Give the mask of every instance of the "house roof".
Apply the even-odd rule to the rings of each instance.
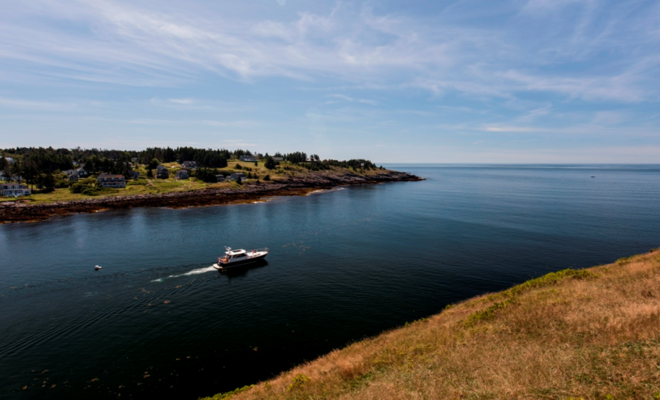
[[[122,175],[111,174],[107,174],[103,173],[105,174],[100,174],[98,177],[98,179],[103,179],[116,178],[120,178],[124,179],[124,176]]]

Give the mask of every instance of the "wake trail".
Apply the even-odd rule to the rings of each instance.
[[[208,267],[200,268],[191,270],[191,271],[181,274],[174,275],[170,275],[166,277],[153,280],[150,282],[162,282],[166,279],[175,278],[186,276],[196,275],[205,273],[215,271],[215,269],[212,265]]]

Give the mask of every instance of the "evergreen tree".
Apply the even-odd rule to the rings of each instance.
[[[47,173],[42,175],[40,180],[41,182],[40,183],[43,187],[43,192],[45,193],[49,193],[54,191],[55,187],[55,181],[54,177],[51,172],[47,172]]]
[[[199,169],[195,170],[194,174],[196,178],[201,180],[206,183],[216,183],[217,181],[217,176],[216,178],[217,171],[215,170],[210,169],[206,168],[197,168]]]
[[[156,169],[157,167],[160,163],[158,159],[154,158],[148,163],[147,169],[152,170],[152,169]]]
[[[264,165],[267,169],[271,170],[275,168],[276,166],[276,164],[272,157],[267,157]]]
[[[32,190],[37,182],[38,184],[39,173],[36,166],[34,162],[29,162],[23,166],[22,171],[22,176],[25,180],[27,184],[32,185]]]
[[[9,165],[8,170],[8,181],[11,181],[12,178],[15,178],[19,184],[21,181],[22,171],[22,167],[20,162],[16,160],[14,163]]]
[[[8,164],[7,160],[5,159],[4,154],[0,154],[0,171],[6,172]]]

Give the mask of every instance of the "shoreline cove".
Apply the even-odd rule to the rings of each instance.
[[[646,253],[621,258],[611,263],[580,269],[566,269],[549,273],[497,292],[487,293],[447,305],[443,311],[357,341],[300,364],[269,379],[263,380],[198,400],[301,399],[305,398],[380,399],[397,399],[409,397],[459,399],[466,397],[579,399],[660,398],[660,373],[657,368],[660,355],[658,344],[660,307],[656,297],[660,289],[660,249],[652,249]]]
[[[117,196],[62,202],[33,204],[21,201],[0,203],[0,223],[40,222],[54,217],[80,213],[94,213],[103,211],[141,207],[162,207],[174,209],[243,204],[257,204],[265,202],[264,198],[288,196],[307,196],[313,193],[336,189],[341,186],[368,185],[392,182],[401,182],[420,181],[425,179],[405,172],[387,171],[382,173],[365,177],[357,175],[331,176],[318,175],[304,178],[294,178],[283,181],[249,184],[240,189],[204,189],[185,192],[176,192],[130,196]]]
[[[426,178],[424,182],[349,186],[339,184],[319,195],[276,197],[262,206],[139,207],[57,217],[35,224],[8,223],[0,226],[0,247],[3,251],[0,326],[1,337],[0,397],[31,399],[93,397],[197,399],[256,385],[232,398],[310,398],[382,399],[406,397],[464,399],[468,397],[565,399],[652,398],[659,388],[660,336],[660,252],[645,253],[660,245],[660,169],[655,166],[584,170],[494,166],[466,167],[387,165],[391,169]],[[265,264],[226,273],[209,270],[226,245],[238,248],[268,247],[271,251]],[[314,178],[339,171],[324,170],[284,178]],[[582,268],[613,263],[608,270],[582,272]],[[213,189],[247,189],[245,185],[208,185]],[[59,197],[63,201],[88,200],[90,196]],[[32,196],[32,204],[56,201]]]

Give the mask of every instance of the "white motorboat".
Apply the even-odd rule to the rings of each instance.
[[[232,250],[230,247],[225,247],[226,251],[224,257],[218,257],[218,262],[212,266],[219,270],[226,270],[236,266],[240,266],[255,262],[264,259],[269,252],[269,248],[255,249],[248,251],[241,249]]]

